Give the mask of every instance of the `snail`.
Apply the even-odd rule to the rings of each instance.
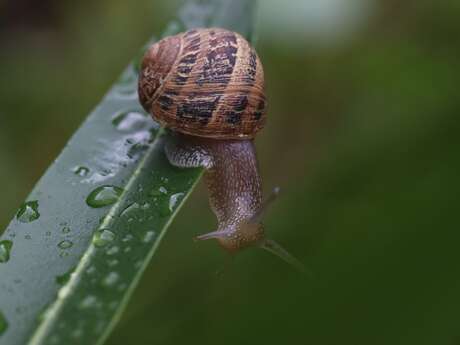
[[[219,28],[192,29],[192,30],[162,39],[147,50],[142,61],[138,85],[139,100],[146,111],[163,126],[172,130],[165,145],[165,152],[170,164],[180,168],[203,167],[205,171],[205,181],[208,188],[210,205],[218,220],[218,230],[195,237],[198,240],[217,239],[220,245],[231,254],[249,246],[261,246],[299,268],[300,263],[275,242],[265,238],[264,228],[261,222],[268,205],[274,200],[280,189],[276,188],[266,200],[262,202],[261,179],[259,175],[254,140],[256,133],[263,128],[266,118],[266,100],[264,90],[264,77],[262,65],[254,48],[238,33]]]

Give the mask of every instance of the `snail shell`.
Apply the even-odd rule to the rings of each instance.
[[[264,125],[266,118],[265,112],[266,106],[263,69],[256,52],[242,36],[234,32],[219,28],[195,29],[166,38],[151,46],[144,56],[139,79],[139,97],[143,106],[161,124],[183,134],[218,139],[251,139]]]

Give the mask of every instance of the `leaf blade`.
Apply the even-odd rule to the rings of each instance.
[[[0,335],[1,344],[21,344],[76,343],[99,344],[103,342],[118,320],[143,271],[153,255],[170,223],[193,189],[202,173],[200,169],[178,169],[169,165],[163,154],[163,132],[145,113],[138,102],[136,89],[137,79],[136,64],[131,64],[70,140],[60,155],[37,184],[28,199],[38,213],[24,216],[24,211],[11,222],[1,239],[14,242],[8,263],[0,263],[0,312],[8,327]],[[254,2],[247,0],[240,0],[229,3],[222,0],[208,0],[198,2],[190,1],[179,11],[177,20],[171,21],[164,36],[199,26],[222,26],[238,31],[244,35],[250,34]],[[87,201],[92,192],[105,200],[89,208]],[[111,186],[116,192],[102,195],[95,191],[104,186]],[[103,236],[103,242],[94,242],[95,235]]]

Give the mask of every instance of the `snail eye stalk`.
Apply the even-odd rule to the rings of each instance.
[[[303,274],[306,274],[310,276],[313,276],[312,272],[305,267],[303,263],[302,263],[287,251],[283,247],[273,240],[269,239],[264,239],[259,245],[259,247],[277,256]]]

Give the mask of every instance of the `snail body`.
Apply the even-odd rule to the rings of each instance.
[[[257,53],[243,37],[234,32],[219,28],[195,29],[166,38],[151,46],[145,54],[141,66],[138,91],[141,105],[162,125],[172,130],[172,135],[168,136],[165,148],[166,156],[172,165],[183,168],[205,167],[205,180],[209,193],[210,205],[218,220],[218,230],[195,237],[199,240],[217,239],[222,247],[232,253],[249,246],[258,245],[293,263],[293,258],[274,242],[265,238],[261,218],[267,206],[277,193],[277,189],[266,201],[262,202],[261,182],[254,143],[255,134],[264,127],[266,119],[266,104],[263,69]]]
[[[261,181],[258,170],[254,144],[252,140],[218,140],[177,134],[171,138],[165,147],[166,155],[171,164],[180,167],[202,167],[206,168],[204,178],[208,189],[210,205],[218,220],[218,227],[216,231],[196,237],[200,240],[216,238],[224,249],[232,253],[244,248],[255,244],[264,238],[263,226],[256,217],[260,211],[262,202]]]

